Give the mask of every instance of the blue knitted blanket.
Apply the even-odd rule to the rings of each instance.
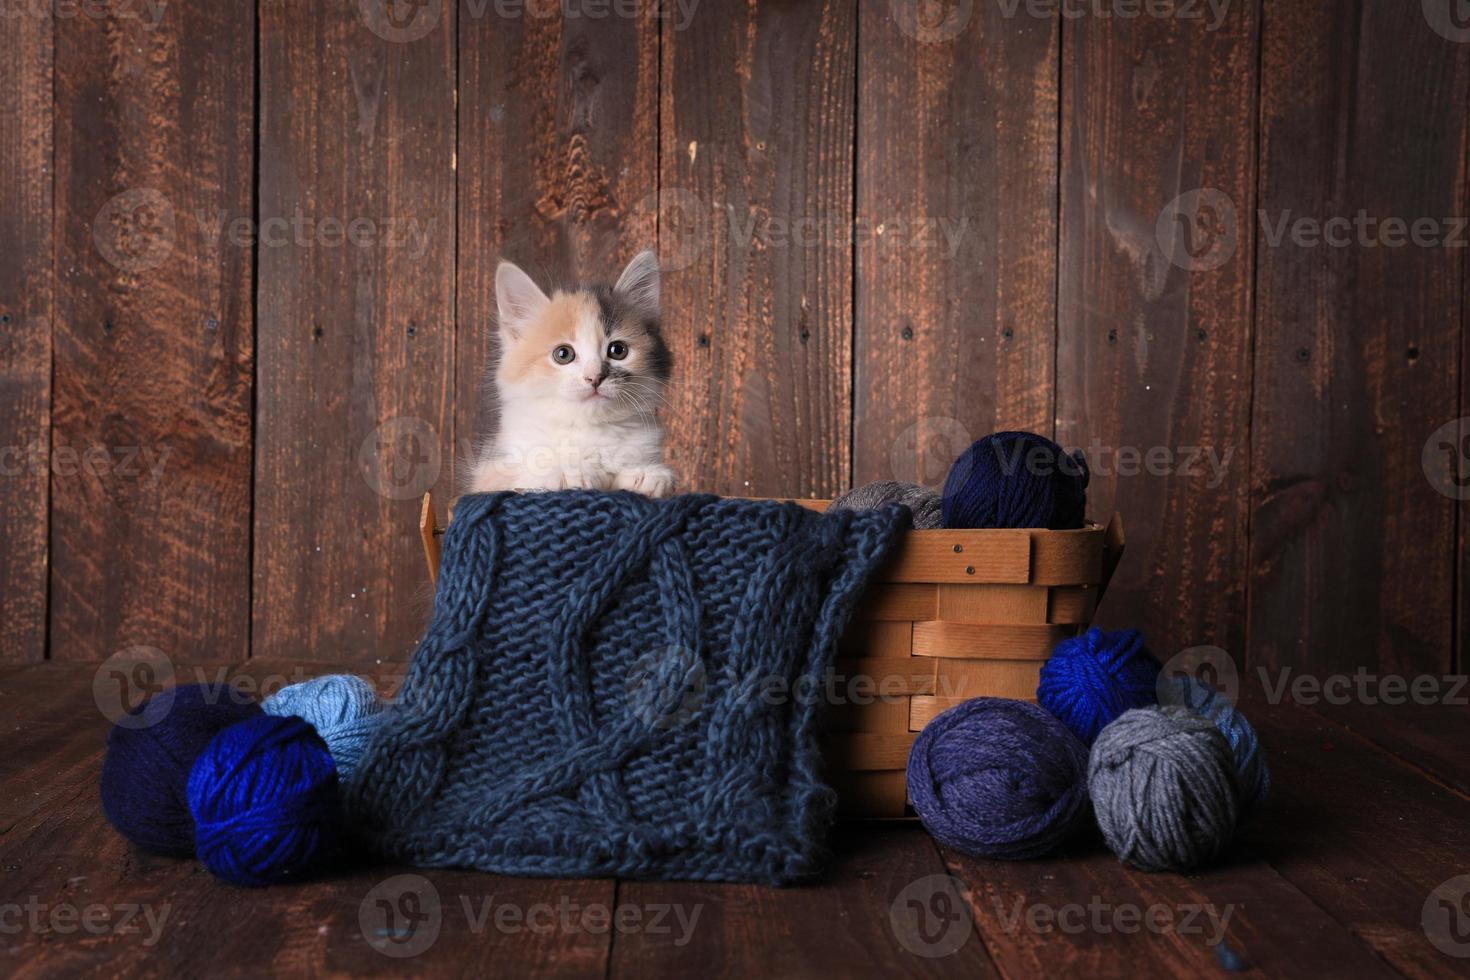
[[[689,495],[658,501],[627,493],[568,492],[476,495],[463,498],[448,529],[432,624],[413,658],[398,701],[375,736],[347,789],[350,809],[368,843],[388,857],[425,867],[458,866],[510,874],[786,882],[816,872],[835,797],[821,780],[815,725],[822,679],[859,592],[907,522],[905,509],[821,515],[794,504]]]

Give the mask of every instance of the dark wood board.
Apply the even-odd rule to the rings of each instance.
[[[750,496],[831,496],[850,480],[852,260],[848,229],[853,217],[853,183],[856,4],[850,0],[700,7],[684,29],[663,28],[661,71],[659,245],[663,267],[666,331],[682,383],[671,391],[668,418],[674,462],[687,489]]]
[[[1257,231],[1259,276],[1252,447],[1250,618],[1252,658],[1264,664],[1320,673],[1362,668],[1402,674],[1446,672],[1454,664],[1453,605],[1439,597],[1454,594],[1455,500],[1435,488],[1470,469],[1442,428],[1459,417],[1459,380],[1465,248],[1395,241],[1385,221],[1432,222],[1434,237],[1454,233],[1450,216],[1464,215],[1470,47],[1436,34],[1419,5],[1363,3],[1346,12],[1306,4],[1272,9],[1265,19],[1261,88],[1261,207],[1267,219]],[[1357,223],[1360,213],[1376,225],[1335,232],[1347,247],[1293,235],[1293,221],[1345,218]]]
[[[146,644],[178,659],[240,659],[248,646],[252,430],[253,314],[250,246],[230,240],[229,223],[251,215],[254,156],[254,5],[243,0],[205,4],[102,6],[55,19],[55,315],[52,411],[50,655],[55,659],[100,660],[123,648]]]
[[[637,17],[495,17],[493,6],[461,4],[459,41],[458,232],[455,436],[455,473],[459,479],[479,444],[493,429],[498,412],[482,386],[498,352],[495,319],[494,277],[501,257],[518,263],[544,288],[580,281],[612,281],[638,250],[657,246],[658,17],[646,2]],[[682,365],[676,365],[676,379],[687,382]]]
[[[422,492],[449,485],[454,340],[455,172],[455,10],[439,3],[415,7],[400,29],[380,6],[338,0],[309,4],[267,0],[260,5],[260,210],[262,221],[300,219],[305,230],[259,252],[259,361],[256,435],[253,653],[363,664],[406,656],[428,617],[417,523]]]
[[[1088,507],[1096,517],[1120,510],[1127,521],[1128,550],[1099,614],[1104,625],[1141,628],[1161,657],[1201,642],[1243,652],[1251,310],[1250,216],[1254,209],[1257,5],[1232,3],[1214,28],[1214,17],[1079,18],[1063,24],[1062,143],[1056,433],[1060,443],[1088,451],[1093,468]]]
[[[935,25],[917,19],[914,4],[861,4],[858,82],[855,375],[853,421],[855,485],[886,478],[940,485],[951,463],[973,440],[998,429],[1018,428],[1052,434],[1056,340],[1056,255],[1059,50],[1058,19],[1005,16],[1002,4],[956,5]]]
[[[0,539],[6,543],[0,550],[0,662],[39,661],[46,655],[53,266],[52,232],[53,114],[53,20],[23,14],[7,19],[7,56],[0,64],[0,91],[7,93],[7,104],[0,116],[0,186],[0,223],[8,240],[0,252],[0,447],[0,488]]]

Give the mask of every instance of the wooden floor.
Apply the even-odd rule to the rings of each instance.
[[[938,847],[915,825],[848,825],[837,833],[838,856],[825,880],[808,887],[776,890],[753,886],[519,879],[379,866],[305,885],[247,892],[217,883],[194,862],[147,857],[125,844],[101,817],[95,789],[107,722],[97,705],[90,666],[47,664],[0,670],[0,976],[349,974],[638,976],[966,975],[970,976],[1215,975],[1234,969],[1269,976],[1464,976],[1470,961],[1470,904],[1451,879],[1470,873],[1470,712],[1463,707],[1369,708],[1340,712],[1253,703],[1247,707],[1271,753],[1275,795],[1220,866],[1188,877],[1132,873],[1094,842],[1051,860],[1020,863],[978,862]],[[262,677],[263,664],[209,671],[208,678]]]

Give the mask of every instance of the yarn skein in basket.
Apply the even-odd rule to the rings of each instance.
[[[261,715],[261,708],[230,685],[185,685],[159,692],[115,723],[109,734],[100,780],[101,805],[108,820],[125,838],[148,852],[186,858],[195,854],[195,823],[189,807],[187,789],[192,765],[221,730]]]
[[[234,884],[251,886],[298,879],[320,865],[335,850],[344,832],[338,776],[327,745],[303,718],[264,715],[220,731],[195,764],[188,783],[189,802],[196,824],[196,847],[199,858],[213,874]]]
[[[1160,704],[1182,706],[1212,721],[1225,737],[1231,748],[1242,793],[1245,813],[1251,811],[1269,795],[1270,776],[1264,750],[1253,727],[1230,699],[1209,685],[1189,676],[1178,675],[1161,679],[1158,687]]]
[[[973,443],[954,463],[945,480],[942,497],[942,518],[946,528],[1045,528],[1057,530],[1078,529],[1085,524],[1086,490],[1090,476],[1083,453],[1068,454],[1052,440],[1030,432],[1008,431],[991,434]]]
[[[911,749],[906,778],[914,808],[930,835],[965,854],[986,858],[1019,859],[1038,857],[1054,850],[1086,823],[1088,807],[1084,776],[1087,758],[1085,747],[1061,722],[1034,704],[1002,698],[983,697],[969,700],[940,714],[922,730]]]
[[[827,509],[829,513],[847,510],[858,511],[876,510],[889,503],[902,503],[910,509],[914,529],[935,529],[943,526],[942,510],[940,496],[934,489],[916,484],[893,481],[878,481],[854,488],[836,498]]]
[[[1104,729],[1092,746],[1088,767],[1088,787],[1099,826],[1109,847],[1125,862],[1146,871],[1184,871],[1208,862],[1225,849],[1236,827],[1241,807],[1240,790],[1230,745],[1213,722],[1185,708],[1156,706],[1127,711]]]
[[[1041,669],[1037,697],[1039,703],[1063,722],[1084,744],[1091,745],[1104,727],[1128,710],[1156,704],[1158,695],[1158,680],[1162,666],[1148,649],[1141,634],[1135,630],[1108,632],[1093,627],[1083,635],[1061,641]]]
[[[268,715],[301,717],[314,728],[328,747],[343,782],[349,779],[366,750],[369,739],[381,722],[386,705],[370,682],[354,675],[334,674],[319,677],[285,687],[263,701],[261,707]]]

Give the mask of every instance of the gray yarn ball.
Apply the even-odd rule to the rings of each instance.
[[[920,485],[893,481],[877,481],[852,489],[838,497],[829,507],[829,511],[864,511],[877,509],[888,503],[896,502],[908,505],[913,515],[913,526],[917,529],[932,529],[942,527],[941,497],[935,490]]]
[[[1088,769],[1088,785],[1098,823],[1109,847],[1125,862],[1146,871],[1181,871],[1200,865],[1215,857],[1229,841],[1235,829],[1241,808],[1241,795],[1231,746],[1213,722],[1181,706],[1131,709],[1104,728],[1092,746]]]

